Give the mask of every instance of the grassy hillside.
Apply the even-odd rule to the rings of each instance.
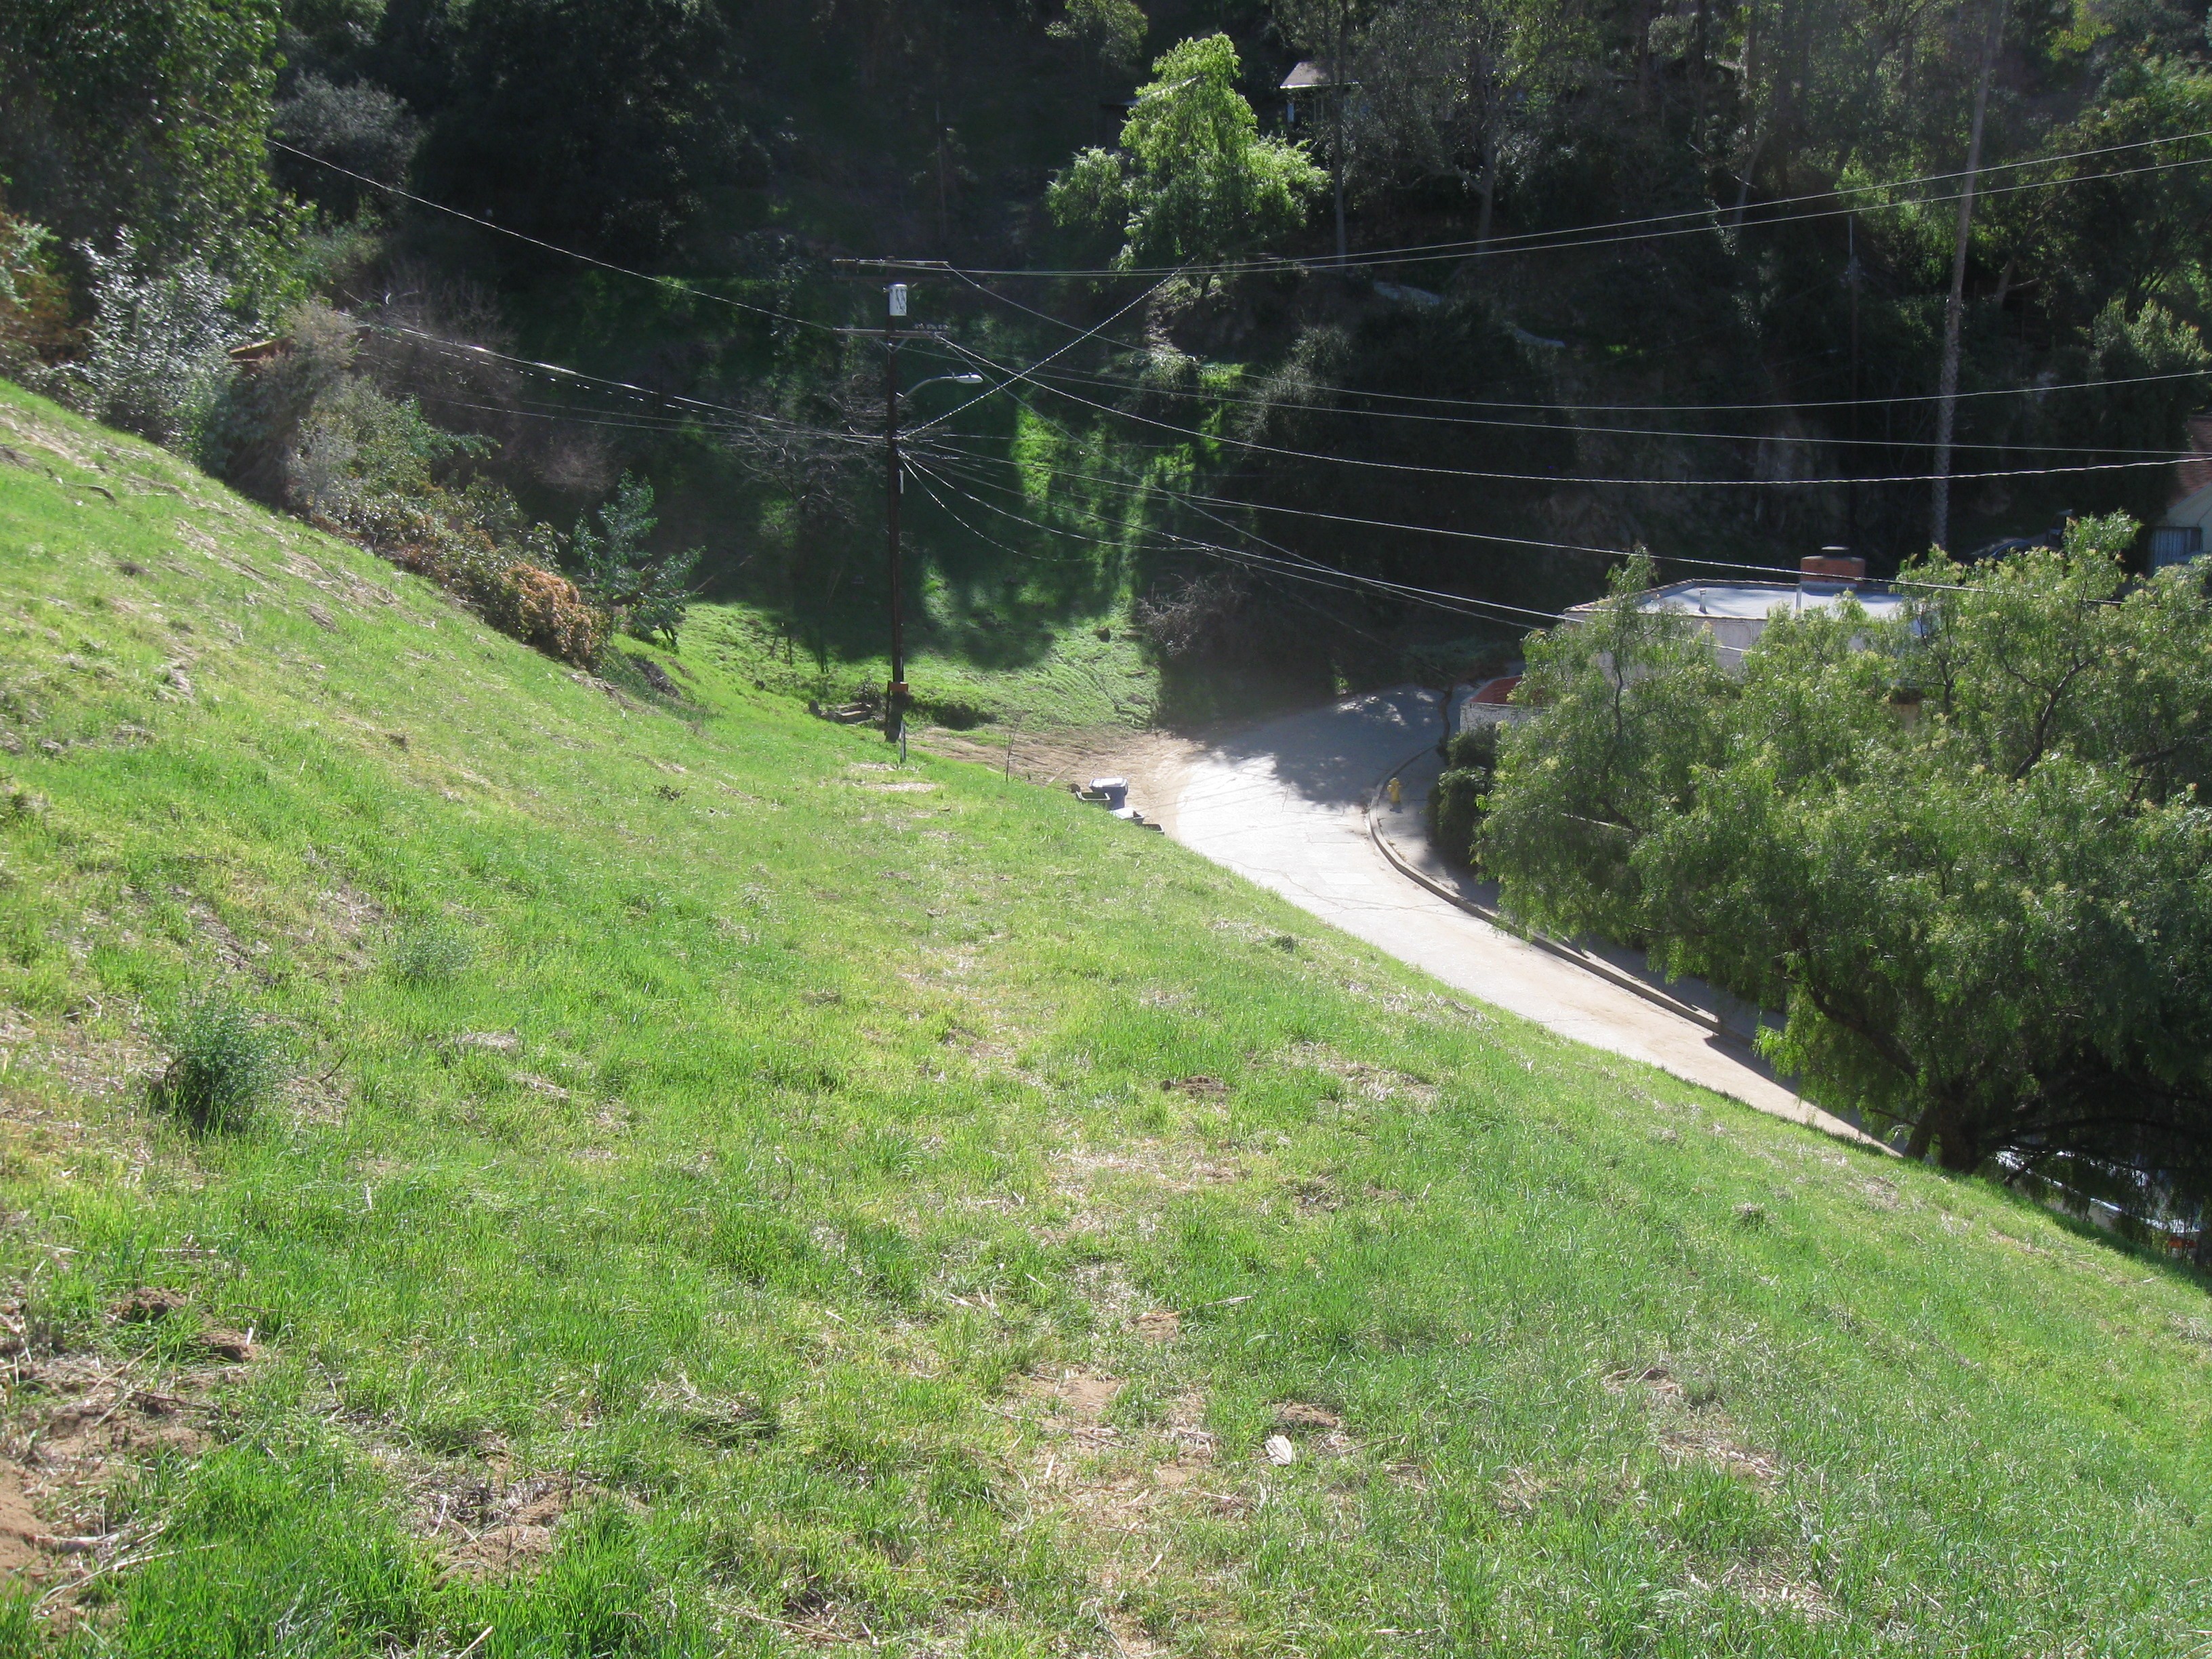
[[[1158,678],[1123,615],[1108,612],[1070,626],[1024,617],[1017,609],[1008,619],[963,631],[934,613],[914,629],[907,674],[918,700],[915,721],[963,728],[1020,722],[1025,728],[1143,726],[1159,708]],[[751,688],[775,691],[795,702],[815,699],[840,703],[862,687],[880,688],[889,677],[885,613],[856,619],[849,647],[815,656],[763,609],[734,603],[693,606],[682,635],[683,655],[665,660],[711,703]]]
[[[785,1653],[836,1644],[909,1654],[2177,1655],[2212,1626],[2212,1318],[2201,1283],[1986,1188],[1855,1152],[1477,1009],[1196,859],[1056,795],[945,762],[889,770],[879,737],[824,727],[732,676],[710,708],[612,694],[489,633],[417,581],[238,502],[165,458],[0,388],[0,1170],[10,1359],[0,1476],[1,1651],[476,1655]],[[159,1020],[187,988],[224,982],[288,1033],[290,1083],[246,1128],[197,1137],[149,1103]]]

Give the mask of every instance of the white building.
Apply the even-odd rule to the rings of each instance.
[[[2175,493],[2164,514],[2149,532],[2148,562],[2152,570],[2189,562],[2212,550],[2212,414],[2194,416],[2188,423],[2193,455],[2176,467]]]
[[[1774,615],[1834,608],[1847,593],[1854,596],[1870,617],[1893,620],[1903,613],[1905,597],[1885,587],[1864,584],[1864,560],[1826,556],[1802,560],[1799,581],[1684,581],[1650,590],[1634,598],[1640,610],[1680,614],[1698,622],[1711,635],[1722,666],[1735,670]],[[1580,623],[1609,601],[1600,600],[1574,607],[1565,614],[1568,623]]]

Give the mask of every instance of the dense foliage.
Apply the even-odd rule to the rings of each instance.
[[[1825,1101],[1911,1127],[1911,1148],[1967,1170],[1996,1156],[2127,1172],[2154,1194],[2201,1200],[2212,1183],[2212,816],[2199,795],[2212,776],[2212,612],[2200,570],[2131,582],[2118,559],[2136,526],[2118,518],[2070,526],[2065,546],[1978,568],[1934,556],[1911,566],[1905,617],[1873,620],[1854,604],[1772,619],[1736,677],[1723,672],[1696,624],[1619,598],[1589,619],[1532,641],[1525,691],[1544,713],[1506,740],[1480,845],[1513,908],[1553,926],[1644,939],[1674,971],[1702,973],[1789,1012],[1771,1053]]]
[[[159,264],[196,258],[224,271],[252,299],[272,300],[287,283],[287,245],[297,228],[270,175],[264,149],[276,83],[276,0],[0,0],[0,167],[18,209],[68,239],[110,246],[117,232],[128,229],[139,252]]]
[[[0,0],[0,179],[65,301],[35,329],[0,316],[0,344],[27,378],[95,349],[99,266],[129,240],[134,282],[213,272],[240,335],[270,335],[307,294],[363,321],[418,331],[368,364],[380,392],[477,446],[469,465],[569,534],[629,472],[653,483],[665,523],[653,551],[702,544],[701,581],[747,592],[818,643],[881,616],[879,491],[871,468],[793,464],[794,448],[852,447],[851,388],[876,370],[817,326],[873,319],[878,306],[834,255],[944,257],[974,276],[914,272],[916,313],[1003,362],[1051,365],[965,414],[932,494],[908,502],[908,545],[969,625],[1017,592],[1060,625],[1179,596],[1240,556],[1239,637],[1290,639],[1273,658],[1285,689],[1376,678],[1502,640],[1373,590],[1322,605],[1261,559],[1310,558],[1370,577],[1553,611],[1596,591],[1608,549],[1776,563],[1843,539],[1888,568],[1928,540],[1938,374],[1967,138],[1990,42],[1986,132],[1966,254],[1950,540],[1961,549],[2043,533],[2069,514],[2159,514],[2212,356],[2212,50],[2203,0],[1953,0],[1938,6],[1791,0],[102,0],[90,8]],[[171,375],[188,402],[137,421],[280,500],[287,422],[241,420]],[[653,397],[459,362],[456,342],[586,368]],[[1029,282],[980,274],[1006,266],[1130,271]]]
[[[1253,107],[1237,89],[1240,65],[1234,45],[1225,34],[1184,42],[1158,59],[1121,134],[1120,150],[1087,149],[1052,184],[1047,205],[1061,223],[1096,227],[1123,239],[1115,262],[1126,266],[1159,266],[1231,258],[1256,247],[1301,223],[1305,198],[1321,187],[1325,177],[1299,146],[1261,136]]]

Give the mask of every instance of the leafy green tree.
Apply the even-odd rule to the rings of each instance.
[[[110,247],[118,232],[131,232],[139,257],[156,270],[196,258],[234,281],[248,307],[270,307],[289,286],[287,247],[298,222],[269,176],[264,153],[276,80],[276,0],[0,0],[0,173],[10,177],[15,204],[70,242]]]
[[[1246,252],[1303,223],[1306,198],[1327,185],[1327,176],[1299,145],[1260,136],[1254,110],[1237,88],[1241,68],[1236,49],[1226,34],[1183,41],[1159,58],[1121,134],[1121,150],[1086,149],[1052,182],[1047,208],[1059,223],[1120,234],[1123,240],[1115,263],[1124,267],[1219,260]]]
[[[1722,674],[1693,624],[1615,601],[1591,621],[1533,641],[1527,689],[1546,712],[1506,741],[1481,846],[1513,908],[1550,925],[1642,939],[1674,971],[1697,971],[1788,1010],[1768,1052],[1826,1103],[1909,1128],[1908,1149],[1963,1172],[1997,1155],[2125,1175],[2142,1193],[2197,1201],[2212,1194],[2212,821],[2198,792],[2212,780],[2212,613],[2200,570],[2132,585],[2120,558],[2136,527],[2118,517],[2072,526],[2065,549],[1968,568],[1935,555],[1907,568],[1912,599],[1902,621],[1876,623],[1855,606],[1772,621],[1737,678]]]
[[[620,478],[614,498],[597,512],[598,527],[580,521],[572,543],[572,562],[579,586],[588,599],[615,616],[622,626],[641,640],[659,637],[673,648],[691,596],[690,584],[702,555],[696,550],[656,556],[645,545],[658,520],[653,513],[654,493],[649,483],[626,472]]]
[[[1144,11],[1133,0],[1070,0],[1064,14],[1046,27],[1048,37],[1076,42],[1105,67],[1125,73],[1135,68],[1139,60],[1149,22]]]

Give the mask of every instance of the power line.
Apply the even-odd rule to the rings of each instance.
[[[1344,591],[1368,588],[1389,591],[1393,596],[1483,620],[1495,621],[1475,606],[1547,620],[1559,620],[1561,613],[1543,611],[1500,602],[1419,588],[1340,569],[1300,556],[1276,558],[1155,529],[1149,533],[1177,547],[1236,562],[1266,573]],[[1045,534],[1067,536],[1107,546],[1119,546],[1104,539],[1046,526],[981,499],[940,475],[920,468],[966,501]],[[972,533],[978,533],[947,509],[947,514]],[[1018,556],[1018,551],[994,540],[992,544]],[[1082,509],[1096,520],[1097,514]]]
[[[1537,618],[1555,619],[1561,614],[1468,595],[1453,593],[1343,569],[1255,537],[1281,556],[1273,557],[1155,527],[1149,534],[1182,549],[1228,556],[1272,568],[1292,565],[1343,583],[1388,592],[1393,596],[1450,608],[1481,606]],[[1078,534],[1041,525],[960,489],[951,480],[940,477],[940,482],[980,506],[1048,534]],[[1019,490],[985,480],[970,478],[979,487],[1026,499]],[[1091,507],[1079,506],[1075,510],[1100,525],[1111,523]],[[1231,530],[1238,528],[1217,519]]]
[[[1188,494],[1169,491],[1169,499],[1180,502],[1230,532],[1261,544],[1283,557],[1310,568],[1345,575],[1350,574],[1257,535],[1248,526],[1241,526],[1194,504],[1193,497]],[[1358,578],[1395,591],[1402,596],[1416,597],[1424,603],[1444,599],[1461,599],[1466,596],[1447,595],[1437,590],[1419,588],[1406,584],[1387,582],[1383,579],[1363,577]],[[1073,440],[1073,434],[1050,417],[1042,414],[1016,395],[1017,403],[1036,419],[1066,439]],[[1535,611],[1496,601],[1477,600],[1473,603],[1491,605],[1534,616],[1544,617],[1556,614]],[[1097,514],[1084,508],[1090,517],[1097,518]],[[1004,487],[985,484],[992,489]]]
[[[1565,543],[1534,538],[1382,520],[1254,501],[1244,501],[1176,490],[1158,484],[1140,484],[1061,470],[1056,476],[1132,494],[1157,493],[1180,503],[1200,503],[1228,509],[1265,512],[1289,517],[1413,534],[1610,558],[1630,558],[1649,550]],[[1753,574],[1771,579],[1789,574],[1784,568],[1667,553],[1650,554],[1659,563]],[[1020,466],[1010,458],[956,452],[958,460],[969,467],[989,464]],[[1956,585],[1899,581],[1892,585],[1950,591]],[[975,477],[979,486],[1018,494],[1012,487]]]
[[[1523,401],[1450,398],[1318,384],[1309,389],[1341,396],[1443,407],[1537,411],[1645,413],[1731,413],[1850,407],[1866,399],[1789,400],[1708,404],[1553,404]],[[2206,378],[2210,370],[2189,370],[2066,383],[1983,389],[1956,393],[1959,398],[2043,395],[2047,393]],[[1077,325],[991,289],[960,270],[944,267],[988,298],[1073,332]],[[1085,376],[1093,382],[1184,398],[1259,402],[1236,398],[1226,393],[1207,393],[1142,386],[1109,376]],[[1941,393],[1891,395],[1877,401],[1890,404],[1937,402]],[[1391,412],[1334,410],[1328,405],[1302,404],[1285,406],[1398,418],[1419,418]],[[1107,342],[1134,353],[1149,351],[1143,343],[1109,338]]]
[[[1170,278],[1164,277],[1126,304],[1121,307],[1091,330],[1085,331],[1029,367],[1032,371],[1053,361],[1098,333],[1156,293]],[[911,436],[917,436],[933,426],[941,423],[995,393],[997,387],[964,401],[944,415],[912,429]],[[947,340],[957,350],[961,349],[957,343]]]
[[[1966,177],[1963,170],[1856,185],[1844,185],[1760,204],[1759,216],[1735,223],[1679,223],[1692,219],[1708,221],[1723,210],[1711,205],[1650,216],[1490,238],[1481,244],[1468,239],[1371,251],[1351,256],[1345,263],[1361,266],[1412,263],[1453,255],[1480,258],[1649,241],[1685,235],[1732,233],[1762,227],[1840,216],[1863,211],[1933,207],[1960,199],[1963,192],[1826,207],[1802,213],[1772,213],[1765,210],[1905,189]],[[2192,158],[2052,179],[2028,180],[1975,191],[1979,198],[2153,174],[2212,162],[2212,157]],[[1165,267],[1022,268],[963,268],[972,276],[1000,277],[1096,278],[1160,276],[1177,274]],[[1982,173],[2039,166],[2212,137],[2211,130],[2030,159],[1983,167]],[[1178,267],[1186,273],[1227,275],[1304,263],[1279,255]],[[855,260],[846,263],[889,270],[957,270],[946,262],[888,259]]]
[[[1206,434],[1085,398],[1043,380],[1031,380],[1028,372],[1000,364],[969,348],[948,339],[954,349],[1014,380],[1024,380],[1085,407],[1200,442],[1230,446],[1254,453],[1401,474],[1559,485],[1686,488],[1783,488],[1832,487],[1845,481],[1838,479],[1684,479],[1657,477],[1618,477],[1456,468],[1293,449],[1219,434]],[[2068,466],[1987,470],[1958,477],[1979,478],[2077,475],[2105,471],[2170,466],[2186,457],[2176,453],[2159,460],[2087,463]],[[1860,477],[1863,484],[1929,482],[1932,474]]]
[[[1496,428],[1632,437],[1649,436],[1748,443],[1780,443],[1850,447],[1927,448],[1926,441],[1903,439],[1854,439],[1823,435],[1703,431],[1430,414],[1413,411],[1352,410],[1326,404],[1243,397],[1230,393],[1147,386],[1101,374],[1089,374],[1062,369],[1036,378],[1048,382],[1066,381],[1180,399],[1356,417]],[[2014,452],[2039,450],[2166,457],[2171,453],[2114,447],[2043,444],[1957,443],[1954,448]],[[1370,393],[1358,395],[1395,397],[1400,394]],[[1814,405],[1778,405],[1775,408],[1802,408]],[[1562,413],[1579,406],[1560,404]],[[2212,371],[2197,371],[2192,377]]]
[[[271,137],[264,141],[271,148],[315,164],[392,196],[539,248],[613,273],[775,320],[830,333],[843,332],[836,326],[729,298],[668,276],[653,276],[513,229],[358,173]]]

